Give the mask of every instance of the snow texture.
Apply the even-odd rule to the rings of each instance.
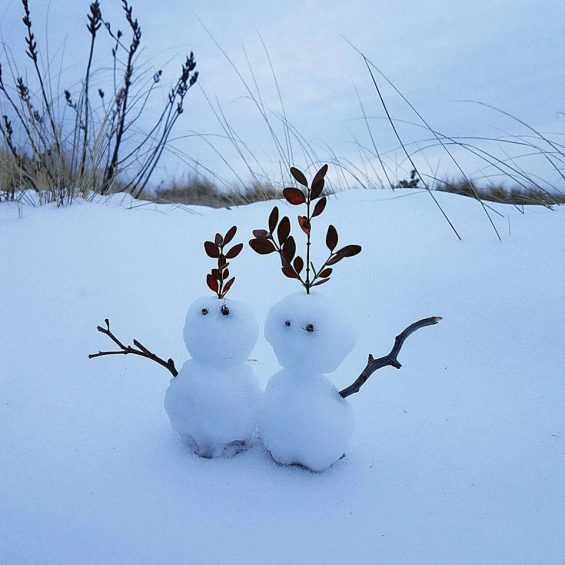
[[[223,233],[236,223],[241,233],[249,233],[271,213],[272,201],[225,209],[156,205],[118,195],[88,203],[78,199],[69,207],[0,204],[0,562],[11,564],[103,565],[158,564],[259,564],[350,563],[398,565],[562,565],[565,552],[565,349],[563,284],[565,272],[565,208],[516,207],[490,203],[503,242],[498,241],[479,203],[469,198],[438,192],[436,198],[464,237],[458,242],[426,191],[385,189],[338,192],[320,220],[340,226],[340,238],[363,245],[362,256],[340,262],[323,292],[353,316],[358,336],[356,347],[330,378],[339,390],[350,384],[366,364],[368,353],[381,357],[389,351],[397,334],[411,322],[434,314],[445,317],[439,325],[417,331],[407,340],[399,357],[403,369],[386,368],[375,373],[361,391],[347,400],[355,412],[355,429],[345,458],[321,474],[276,464],[259,441],[233,459],[196,457],[176,438],[162,403],[171,375],[156,363],[134,356],[115,355],[89,360],[86,354],[113,347],[95,328],[107,315],[117,336],[127,341],[134,337],[162,357],[181,361],[188,357],[181,334],[187,310],[182,297],[200,295],[211,260],[199,251],[187,259],[186,248],[170,242],[200,243],[209,236],[211,225]],[[277,299],[296,289],[296,282],[277,274],[280,263],[275,255],[259,257],[246,246],[237,260],[237,280],[232,292],[252,306],[261,322]],[[281,368],[269,343],[260,338],[250,356],[262,387]],[[282,213],[295,214],[293,206],[280,203]]]
[[[351,351],[355,343],[356,339],[352,326],[342,308],[321,293],[313,292],[308,295],[305,291],[286,296],[272,307],[268,314],[265,326],[265,337],[272,346],[281,366],[287,368],[296,368],[303,372],[326,373],[334,371]]]
[[[164,404],[173,429],[187,442],[198,455],[209,458],[234,453],[238,449],[227,449],[231,447],[242,447],[248,442],[256,428],[259,408],[262,392],[258,380],[251,367],[243,363],[219,367],[193,360],[187,360],[184,364],[177,377],[172,379],[165,396]]]
[[[324,375],[300,372],[295,369],[283,369],[271,378],[267,386],[260,424],[260,432],[264,444],[276,461],[282,464],[298,464],[315,471],[324,471],[344,455],[354,428],[354,414],[346,400],[340,397],[336,388]]]
[[[187,349],[193,359],[219,367],[225,367],[227,363],[237,363],[245,361],[257,341],[259,330],[255,316],[249,305],[242,301],[212,297],[201,297],[191,304],[187,312],[183,334]],[[224,306],[230,313],[224,314]]]

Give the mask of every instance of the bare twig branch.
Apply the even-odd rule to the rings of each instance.
[[[150,351],[137,340],[133,339],[133,347],[124,345],[111,331],[109,319],[105,319],[106,329],[100,326],[96,326],[98,331],[108,336],[120,349],[115,351],[100,351],[97,353],[89,354],[89,359],[106,355],[133,354],[153,360],[170,371],[175,378],[178,374],[174,361],[170,358],[166,361]]]
[[[345,398],[353,394],[357,393],[375,371],[389,365],[399,369],[402,367],[397,357],[405,341],[412,333],[421,328],[436,324],[443,318],[439,317],[430,317],[418,321],[407,327],[403,332],[396,336],[394,345],[392,349],[386,356],[376,359],[371,355],[369,355],[368,362],[365,368],[357,379],[349,386],[339,392],[340,396]]]

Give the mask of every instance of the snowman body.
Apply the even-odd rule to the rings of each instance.
[[[355,335],[344,313],[326,297],[317,293],[298,293],[286,297],[272,307],[267,317],[265,335],[283,368],[271,378],[267,386],[259,426],[260,434],[264,444],[276,461],[284,465],[297,464],[315,471],[323,471],[344,455],[354,428],[354,415],[346,400],[341,397],[336,387],[324,374],[334,372],[355,345]]]
[[[188,309],[183,333],[186,346],[192,358],[184,363],[178,375],[172,379],[165,396],[164,404],[173,429],[187,442],[198,455],[209,458],[235,453],[250,440],[256,428],[262,394],[258,379],[246,360],[257,340],[258,326],[251,309],[241,301],[204,297],[196,300]]]

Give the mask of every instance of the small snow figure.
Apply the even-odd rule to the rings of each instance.
[[[354,418],[351,408],[325,374],[335,371],[352,349],[355,342],[355,334],[344,313],[324,295],[311,291],[312,287],[327,283],[332,274],[334,265],[344,258],[354,256],[362,250],[360,246],[351,244],[336,251],[338,239],[337,231],[332,225],[328,229],[326,240],[330,255],[320,269],[315,270],[310,258],[311,220],[322,213],[327,203],[327,197],[321,197],[327,165],[315,175],[310,188],[302,172],[292,167],[291,172],[296,180],[305,187],[306,191],[296,188],[286,188],[283,193],[287,201],[294,205],[306,204],[306,215],[298,217],[298,224],[307,237],[305,260],[296,255],[296,242],[290,234],[291,225],[288,217],[279,218],[278,208],[274,208],[269,218],[269,230],[255,230],[250,246],[261,255],[277,251],[281,259],[282,271],[285,276],[299,280],[306,292],[287,296],[271,308],[266,321],[265,334],[283,368],[271,378],[268,384],[259,429],[264,444],[276,461],[283,464],[297,464],[315,471],[323,471],[344,455],[354,427]]]
[[[412,324],[397,337],[393,348],[389,354],[379,359],[370,356],[366,367],[355,381],[347,388],[339,391],[325,375],[336,370],[353,348],[355,341],[355,335],[345,315],[336,304],[312,289],[329,281],[335,264],[345,258],[357,255],[361,250],[360,245],[347,245],[338,249],[338,232],[332,224],[327,229],[326,242],[330,254],[320,268],[316,269],[310,256],[312,220],[324,212],[328,200],[322,193],[328,166],[324,165],[316,174],[310,185],[302,172],[292,166],[291,171],[294,178],[304,189],[292,187],[284,188],[283,195],[291,205],[306,205],[306,215],[298,215],[298,225],[306,237],[306,253],[304,259],[296,254],[296,242],[291,234],[291,222],[286,216],[279,220],[279,211],[276,206],[269,215],[268,230],[254,230],[250,246],[259,254],[279,253],[282,273],[287,277],[298,280],[306,291],[285,297],[271,308],[266,321],[265,334],[283,368],[271,378],[267,386],[259,428],[263,443],[277,462],[287,465],[296,464],[314,471],[323,471],[344,455],[354,427],[354,417],[346,398],[358,392],[374,371],[387,365],[401,368],[397,356],[406,338],[419,328],[437,323],[441,318],[428,318]]]
[[[192,358],[184,363],[177,377],[172,379],[165,396],[164,404],[173,429],[190,444],[194,452],[203,457],[209,458],[233,454],[242,449],[250,439],[256,427],[261,393],[259,382],[253,370],[246,361],[257,340],[258,326],[251,308],[243,302],[224,298],[236,278],[229,279],[228,259],[236,258],[242,248],[242,244],[237,244],[225,252],[225,247],[234,237],[236,230],[235,225],[223,237],[217,233],[215,242],[205,242],[205,249],[208,255],[218,260],[218,266],[207,276],[207,285],[217,296],[199,298],[188,309],[184,330],[184,341]]]
[[[234,239],[237,229],[234,225],[224,236],[217,234],[214,242],[208,241],[204,244],[206,253],[217,260],[217,265],[207,277],[207,284],[216,296],[199,298],[188,309],[184,330],[184,340],[192,359],[186,361],[179,373],[173,360],[160,358],[137,340],[133,340],[133,345],[125,345],[111,332],[109,319],[104,320],[106,327],[97,326],[97,330],[109,337],[119,349],[90,354],[89,358],[111,355],[130,354],[148,358],[166,368],[173,376],[166,392],[164,404],[173,429],[187,442],[198,455],[208,458],[235,454],[247,445],[256,428],[262,394],[257,377],[246,361],[258,338],[258,326],[251,308],[243,302],[225,298],[236,278],[229,278],[229,260],[234,259],[242,250],[244,244],[238,243],[227,250],[226,246]]]
[[[264,444],[277,462],[284,464],[298,464],[315,471],[323,471],[344,455],[354,428],[354,415],[348,403],[324,374],[335,371],[354,346],[355,335],[345,316],[333,302],[319,293],[300,293],[287,296],[271,308],[266,321],[265,336],[271,345],[283,369],[271,378],[266,389],[264,407],[260,423],[260,431]]]

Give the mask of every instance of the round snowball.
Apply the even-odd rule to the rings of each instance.
[[[344,455],[354,428],[354,415],[346,400],[340,397],[336,387],[323,375],[304,374],[287,369],[282,369],[271,378],[266,389],[259,426],[260,435],[265,446],[277,462],[287,465],[299,464],[317,472],[325,470]]]
[[[170,419],[172,428],[182,437],[189,442],[196,453],[204,457],[217,457],[223,455],[227,447],[248,442],[257,426],[262,394],[259,382],[252,368],[243,363],[221,369],[193,360],[186,361],[177,377],[173,378],[166,392],[164,403],[165,409]]]
[[[317,293],[308,294],[302,292],[286,296],[272,307],[268,314],[265,327],[265,336],[271,345],[281,366],[322,373],[334,371],[351,351],[355,343],[356,337],[346,315],[338,306],[325,296]]]
[[[237,363],[245,361],[255,345],[259,331],[257,322],[252,310],[245,302],[228,299],[223,300],[216,297],[200,297],[188,309],[183,333],[186,346],[193,359],[217,366],[224,366],[228,363]]]

